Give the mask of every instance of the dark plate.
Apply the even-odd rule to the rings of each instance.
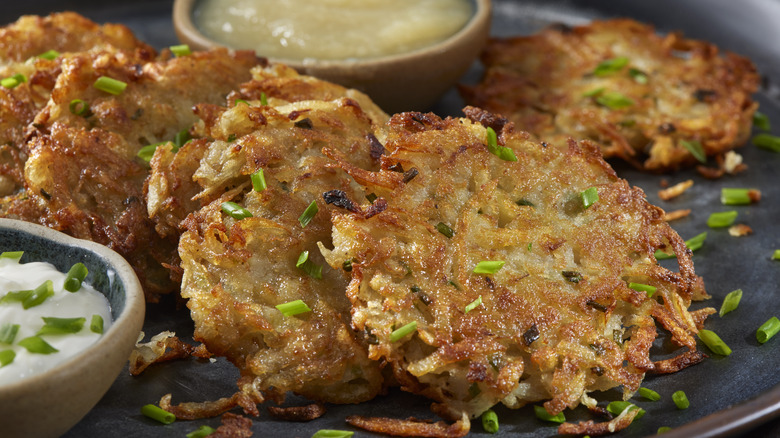
[[[672,375],[647,378],[644,386],[656,390],[664,397],[659,402],[634,401],[648,411],[646,416],[618,435],[624,437],[654,435],[660,426],[674,427],[668,437],[714,436],[780,436],[780,374],[776,368],[780,361],[780,337],[760,346],[755,339],[755,329],[772,316],[780,315],[780,300],[775,299],[780,283],[780,261],[771,261],[772,252],[780,246],[778,222],[780,189],[775,179],[780,167],[780,156],[749,145],[739,150],[749,167],[747,172],[710,182],[689,171],[663,176],[645,175],[616,163],[619,174],[645,190],[650,201],[666,209],[693,208],[693,215],[672,224],[685,239],[708,230],[708,239],[694,257],[697,273],[703,276],[712,299],[704,304],[718,308],[725,294],[737,288],[745,290],[739,309],[723,318],[712,316],[707,324],[734,350],[730,357],[713,356],[703,363]],[[682,30],[686,36],[712,41],[724,49],[749,56],[769,82],[757,96],[763,112],[780,127],[780,102],[773,81],[780,81],[780,25],[780,2],[769,0],[724,0],[694,1],[664,0],[651,2],[579,1],[529,1],[519,2],[494,0],[493,35],[502,36],[531,33],[554,21],[576,24],[595,18],[627,16],[655,25],[660,32]],[[218,419],[160,425],[139,415],[141,405],[157,402],[163,394],[172,393],[174,402],[211,400],[234,393],[237,372],[221,359],[216,362],[186,360],[152,368],[136,379],[123,373],[103,400],[81,423],[68,433],[67,437],[139,436],[181,436],[203,424],[218,426]],[[45,14],[57,10],[73,9],[97,21],[125,22],[143,39],[158,48],[177,43],[170,19],[171,2],[42,1],[38,2],[14,2],[0,9],[0,21],[7,24],[23,13]],[[348,414],[430,417],[427,400],[396,391],[363,405],[328,406],[328,414],[316,421],[304,424],[275,421],[264,413],[252,426],[256,436],[309,436],[319,428],[352,429],[343,421]],[[759,204],[739,208],[739,221],[752,227],[754,234],[740,238],[730,237],[725,230],[708,229],[705,223],[710,212],[726,210],[719,202],[720,187],[751,187],[761,189],[763,196]],[[514,411],[498,407],[501,433],[529,437],[556,435],[554,425],[536,420],[529,407]],[[176,310],[173,302],[149,306],[145,331],[150,334],[170,329],[186,339],[192,335],[192,325],[184,309]],[[696,182],[692,189],[671,202],[658,201],[657,193],[663,179],[673,183],[691,178]],[[439,114],[458,116],[463,103],[455,92],[450,92],[432,109]],[[685,411],[677,410],[671,400],[671,392],[684,389],[692,405]],[[480,69],[477,63],[462,81],[473,82],[479,78]],[[617,391],[594,395],[601,400],[617,398]],[[486,435],[476,421],[471,433]],[[587,414],[578,410],[568,416],[587,419]],[[291,396],[290,402],[305,403]]]

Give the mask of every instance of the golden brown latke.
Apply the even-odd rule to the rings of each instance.
[[[662,220],[662,210],[647,203],[643,192],[618,178],[593,144],[571,142],[565,151],[527,140],[527,134],[514,132],[512,124],[470,107],[470,119],[441,119],[433,114],[407,113],[394,115],[378,136],[386,151],[380,172],[364,172],[345,162],[341,166],[388,207],[371,217],[361,213],[368,203],[358,198],[341,202],[357,213],[341,210],[333,218],[333,251],[323,242],[321,249],[332,268],[351,265],[351,281],[346,293],[352,304],[352,325],[370,337],[369,358],[386,361],[405,390],[436,399],[435,411],[451,419],[473,418],[499,402],[514,408],[541,399],[551,415],[576,406],[592,391],[622,386],[626,398],[637,390],[646,372],[694,364],[703,357],[695,342],[698,320],[686,310],[693,299],[705,297],[702,280],[694,274],[690,254],[681,238]],[[677,359],[654,363],[648,354],[656,333],[656,321],[671,332],[674,343],[686,347]],[[518,161],[505,161],[489,152],[486,127],[473,119],[494,127],[500,144],[513,150]],[[654,250],[669,247],[679,254],[679,274],[657,265]],[[502,261],[504,266],[493,274],[473,273],[480,261]],[[593,187],[599,200],[585,208],[581,193]],[[654,296],[628,287],[631,282],[656,286]],[[396,330],[411,324],[417,326],[398,340]]]
[[[273,66],[254,70],[254,80],[241,86],[242,95],[229,97],[230,107],[198,106],[203,122],[197,129],[205,138],[186,144],[174,156],[170,147],[158,149],[152,162],[153,170],[148,187],[150,212],[159,214],[158,223],[163,231],[175,234],[180,224],[186,230],[181,236],[179,250],[183,272],[181,295],[187,299],[195,325],[195,338],[205,344],[210,352],[227,358],[241,370],[241,383],[279,399],[289,390],[314,400],[341,403],[354,403],[371,399],[385,386],[379,363],[368,359],[363,341],[349,326],[350,304],[344,293],[348,281],[340,271],[325,267],[319,274],[311,263],[322,267],[324,263],[316,242],[330,242],[330,209],[321,196],[324,191],[336,188],[355,196],[364,196],[363,189],[330,161],[325,154],[344,157],[359,168],[378,169],[377,153],[372,152],[374,122],[383,122],[386,116],[362,94],[300,75],[285,66]],[[286,317],[274,306],[298,300],[305,302],[312,311]],[[238,220],[224,213],[220,205],[230,200],[251,212],[252,216]],[[267,188],[257,191],[252,186],[249,176],[262,168]],[[304,227],[298,219],[312,202],[320,209]],[[299,256],[306,252],[313,271],[304,270]],[[261,104],[260,95],[265,92],[268,104]]]
[[[683,38],[678,32],[659,36],[653,27],[627,19],[612,19],[575,27],[551,26],[534,35],[490,40],[480,57],[486,68],[483,80],[475,86],[461,86],[460,91],[467,103],[507,117],[520,129],[530,132],[540,140],[546,141],[566,149],[566,138],[589,139],[598,144],[605,157],[620,157],[648,171],[670,171],[699,163],[683,142],[698,142],[707,156],[719,155],[744,144],[750,134],[752,115],[759,105],[750,99],[758,87],[759,78],[754,66],[748,59],[732,53],[721,54],[711,43]]]

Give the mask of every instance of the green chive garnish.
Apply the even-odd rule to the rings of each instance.
[[[292,316],[308,312],[312,310],[301,300],[292,301],[274,306],[286,317]]]
[[[209,426],[205,425],[201,425],[199,428],[193,431],[186,434],[186,438],[203,438],[210,435],[215,432],[215,429]]]
[[[254,191],[259,192],[264,191],[267,187],[266,182],[264,176],[264,172],[262,168],[260,168],[250,176],[251,181]]]
[[[477,299],[468,304],[465,308],[465,313],[469,313],[472,310],[481,305],[482,305],[482,296],[480,295]]]
[[[0,254],[0,258],[5,259],[10,259],[15,261],[18,263],[21,259],[23,255],[24,251],[9,251],[7,252],[3,252]]]
[[[52,49],[45,52],[36,57],[48,60],[53,60],[57,58],[60,54],[58,51]]]
[[[648,81],[648,77],[646,73],[638,69],[634,68],[630,68],[629,70],[629,74],[635,82],[639,83],[640,84],[646,84]]]
[[[77,333],[81,331],[86,320],[84,317],[71,318],[43,317],[44,325],[36,334],[37,335],[68,334]]]
[[[69,109],[72,114],[79,116],[84,116],[88,115],[89,111],[89,105],[84,101],[80,99],[73,99],[69,105]]]
[[[156,405],[151,404],[147,404],[141,408],[141,413],[145,416],[152,419],[164,424],[169,424],[173,423],[176,419],[174,414],[164,410]]]
[[[606,76],[615,73],[619,71],[629,64],[629,59],[626,57],[617,57],[607,60],[603,61],[594,69],[593,74],[596,76]]]
[[[672,430],[672,428],[667,426],[662,426],[657,429],[657,434],[661,434],[666,433]]]
[[[673,393],[672,398],[673,401],[679,410],[687,409],[690,405],[689,401],[684,391],[680,390]]]
[[[137,154],[138,157],[147,162],[150,162],[154,155],[157,148],[161,145],[168,143],[169,142],[160,142],[145,146],[140,149]]]
[[[7,344],[12,344],[18,332],[20,325],[18,324],[4,323],[0,328],[0,343]]]
[[[105,76],[101,76],[94,82],[93,86],[98,89],[102,91],[106,92],[110,94],[117,95],[121,94],[125,89],[127,87],[127,83]]]
[[[247,218],[249,218],[253,216],[251,212],[234,202],[223,202],[221,205],[221,209],[224,213],[237,220],[241,220]]]
[[[102,334],[104,330],[104,321],[101,315],[94,314],[91,318],[90,327],[90,331],[98,334]]]
[[[585,92],[583,93],[583,97],[592,97],[597,96],[604,92],[606,88],[602,87],[600,87]]]
[[[579,194],[582,200],[583,207],[586,209],[592,205],[599,200],[599,196],[596,187],[590,187]]]
[[[312,435],[312,438],[349,438],[353,436],[354,432],[350,431],[338,430],[320,429]]]
[[[442,222],[440,222],[436,225],[436,229],[442,234],[448,238],[452,238],[454,234],[453,230],[447,225]]]
[[[168,47],[171,51],[176,57],[180,57],[190,55],[191,53],[190,47],[186,44],[183,44],[179,45],[175,45]]]
[[[393,331],[390,335],[389,340],[392,342],[396,342],[408,335],[414,333],[417,329],[417,321],[413,321]]]
[[[780,321],[777,317],[773,317],[763,324],[760,327],[757,331],[756,335],[758,342],[762,344],[766,342],[774,336],[780,331]]]
[[[661,396],[657,392],[647,388],[641,387],[640,387],[638,391],[639,394],[644,398],[650,401],[656,401],[660,400]]]
[[[485,431],[492,434],[499,432],[499,424],[497,414],[491,409],[489,409],[483,413],[481,417],[482,426]]]
[[[771,131],[771,126],[769,118],[764,114],[756,110],[753,115],[752,120],[755,127],[761,130],[767,131]]]
[[[698,336],[709,349],[713,352],[719,355],[726,356],[730,355],[732,351],[720,338],[717,334],[709,330],[701,329],[698,334]]]
[[[628,107],[634,105],[634,101],[630,98],[618,92],[610,91],[604,91],[595,97],[596,102],[601,105],[610,109],[620,109]]]
[[[695,251],[701,248],[707,236],[707,232],[703,232],[685,241],[686,246],[692,251]]]
[[[742,296],[743,292],[740,288],[727,294],[724,299],[719,312],[719,316],[723,317],[726,314],[736,309],[738,306]]]
[[[176,151],[183,146],[189,141],[191,140],[191,136],[188,129],[183,129],[177,133],[174,137],[173,142],[175,147],[173,151]]]
[[[639,283],[635,283],[631,282],[628,287],[634,290],[642,292],[646,292],[646,293],[648,297],[652,297],[654,293],[655,293],[657,289],[655,286]]]
[[[0,83],[3,87],[11,89],[14,88],[20,84],[26,82],[26,78],[22,73],[17,73],[10,77],[5,78],[0,81]]]
[[[474,267],[473,273],[478,274],[493,274],[502,268],[506,261],[481,261]]]
[[[680,144],[694,156],[698,161],[702,163],[706,163],[707,159],[706,154],[700,142],[696,140],[686,141],[688,140],[680,140]]]
[[[494,129],[490,127],[486,128],[487,141],[487,145],[489,152],[496,156],[505,161],[517,161],[517,159],[514,152],[511,148],[498,145],[497,135]]]
[[[752,140],[753,144],[758,147],[762,149],[777,153],[780,152],[780,137],[779,137],[764,133],[761,133],[754,136]]]
[[[42,354],[51,354],[59,351],[53,347],[41,338],[37,336],[32,336],[23,339],[18,342],[18,345],[23,347],[31,353]]]
[[[7,349],[9,350],[0,350],[0,368],[1,368],[13,362],[14,358],[15,358],[16,354],[13,350]]]
[[[235,99],[234,104],[236,106],[238,106],[238,104],[242,103],[248,106],[250,106],[248,102],[246,100],[242,99]]]
[[[752,200],[749,194],[750,189],[738,188],[722,188],[721,193],[721,200],[722,204],[727,205],[748,205],[752,203]]]
[[[316,201],[312,201],[309,205],[300,216],[298,220],[302,227],[306,227],[311,221],[318,212],[318,207]]]
[[[772,260],[780,260],[780,249],[776,249],[778,250],[774,250],[772,257]]]
[[[322,266],[317,265],[309,259],[309,251],[304,251],[300,254],[295,266],[299,268],[305,272],[311,277],[317,279],[322,279]]]
[[[633,420],[637,420],[644,416],[646,412],[645,410],[639,407],[634,404],[627,401],[613,401],[608,404],[606,410],[616,416],[620,414],[627,409],[639,409],[639,411]]]
[[[82,263],[80,262],[73,265],[69,271],[64,282],[63,287],[66,290],[70,292],[77,292],[81,287],[82,283],[88,274],[88,268]]]
[[[536,417],[544,421],[559,423],[563,423],[566,421],[563,412],[561,412],[554,416],[549,414],[546,409],[542,406],[534,405],[534,409]]]
[[[23,308],[26,309],[42,304],[47,298],[54,295],[53,284],[51,280],[47,280],[34,290],[16,291],[8,292],[0,301],[1,302],[21,302]]]
[[[719,212],[711,213],[707,221],[707,225],[712,228],[720,228],[732,226],[735,221],[738,215],[738,211],[726,211],[724,212]]]
[[[267,96],[265,92],[261,92],[260,101],[260,102],[262,106],[267,106],[268,104]]]

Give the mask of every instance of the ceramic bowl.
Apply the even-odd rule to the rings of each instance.
[[[474,4],[475,13],[462,29],[443,42],[404,54],[361,60],[317,60],[304,62],[286,59],[268,58],[272,62],[284,63],[294,68],[299,72],[365,92],[386,112],[393,113],[404,111],[426,111],[449,89],[453,86],[470,67],[488,38],[490,26],[491,8],[490,0],[471,0]],[[206,50],[221,45],[199,31],[193,21],[193,11],[199,0],[174,0],[173,21],[176,32],[181,42],[189,45],[191,49]],[[231,47],[238,50],[242,47]]]
[[[49,262],[62,272],[67,272],[74,263],[81,262],[87,266],[89,273],[85,281],[106,296],[110,304],[113,322],[98,341],[86,350],[50,370],[13,383],[0,385],[0,436],[5,438],[20,437],[54,437],[62,435],[79,421],[104,395],[126,364],[143,324],[145,311],[144,295],[139,280],[130,266],[121,256],[104,246],[75,238],[39,225],[8,219],[0,219],[0,252],[24,250],[21,263],[36,261]]]

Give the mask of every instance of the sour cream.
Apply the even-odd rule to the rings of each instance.
[[[355,58],[369,58],[408,52],[441,42],[463,28],[473,14],[472,2],[465,0],[323,0],[304,2],[296,0],[201,0],[193,13],[195,25],[208,37],[236,49],[254,49],[259,56],[299,61],[307,59],[340,60]]]
[[[105,332],[112,323],[109,303],[104,295],[85,283],[77,292],[68,292],[62,288],[67,275],[60,272],[51,264],[42,262],[20,263],[12,259],[0,258],[0,299],[11,291],[33,290],[49,279],[53,282],[54,295],[47,298],[42,304],[24,309],[20,302],[0,302],[0,328],[7,324],[18,324],[19,328],[11,344],[0,343],[0,352],[11,349],[16,354],[12,362],[0,368],[0,384],[12,383],[55,367],[95,343],[103,335],[90,331],[90,323],[93,315],[101,315]],[[66,334],[43,334],[39,337],[59,351],[51,354],[32,353],[17,343],[21,340],[35,335],[44,325],[43,317],[70,318],[84,317],[86,321],[79,332]]]

